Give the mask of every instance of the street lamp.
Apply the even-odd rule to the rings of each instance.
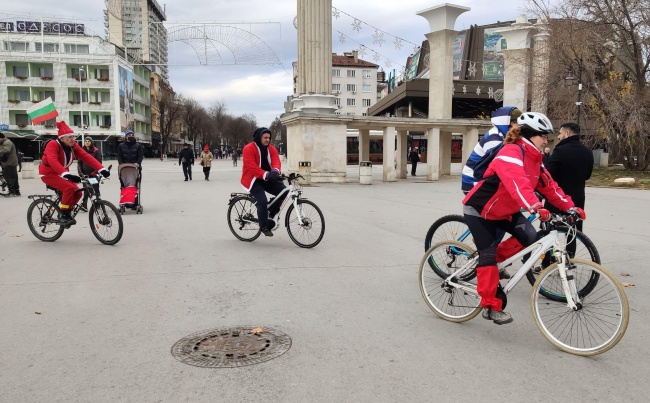
[[[84,132],[83,111],[83,101],[82,86],[81,86],[83,78],[83,74],[85,73],[84,68],[85,67],[81,66],[78,71],[79,75],[79,79],[80,85],[79,83],[80,103],[80,112],[81,114],[80,119],[80,123],[82,136],[81,141],[82,139],[82,148],[84,145]]]
[[[575,79],[573,75],[573,66],[574,62],[577,63],[578,69],[578,75],[577,79],[578,89],[578,98],[576,103],[577,107],[577,121],[578,127],[580,124],[581,112],[581,108],[582,100],[581,102],[582,88],[582,73],[583,63],[582,58],[578,59],[573,59],[571,62],[569,75],[564,79],[568,84],[572,84]]]

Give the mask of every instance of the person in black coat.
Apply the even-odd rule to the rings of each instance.
[[[556,181],[564,192],[571,197],[576,207],[585,208],[585,190],[586,182],[591,176],[593,168],[594,162],[593,154],[591,150],[581,143],[579,136],[580,132],[580,126],[575,123],[565,123],[560,127],[558,137],[559,142],[555,147],[549,159],[548,164],[544,164],[554,180]],[[573,242],[566,247],[570,255],[575,254],[575,242]],[[545,207],[553,212],[560,212],[547,202]],[[578,230],[582,231],[582,220],[577,225]]]
[[[411,163],[411,174],[412,176],[416,176],[417,163],[421,160],[420,159],[417,147],[414,147],[410,153],[408,158]]]
[[[118,148],[117,153],[118,164],[128,163],[137,164],[139,169],[141,168],[142,161],[144,157],[144,149],[141,144],[137,142],[133,131],[128,129],[125,133],[125,141],[120,144]]]
[[[189,148],[189,144],[185,144],[183,149],[179,152],[179,165],[182,165],[183,171],[185,177],[185,181],[192,180],[192,174],[191,167],[194,163],[194,155],[193,151]]]

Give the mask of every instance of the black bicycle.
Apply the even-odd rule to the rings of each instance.
[[[77,192],[89,192],[90,208],[88,212],[89,223],[93,234],[102,244],[113,245],[119,242],[123,234],[123,222],[118,209],[111,203],[103,199],[93,190],[93,185],[101,183],[105,179],[98,172],[96,177],[83,176],[81,182],[82,187]],[[27,220],[29,228],[36,238],[42,241],[51,242],[55,241],[61,237],[65,229],[69,229],[71,225],[66,225],[61,220],[61,211],[59,207],[62,194],[56,189],[47,186],[47,189],[53,190],[56,194],[31,195],[27,197],[33,200],[27,211]],[[75,217],[81,209],[81,200],[71,209],[71,218]],[[109,172],[112,166],[108,166]]]

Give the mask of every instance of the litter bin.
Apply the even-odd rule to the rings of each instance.
[[[372,163],[369,161],[362,161],[359,163],[360,169],[360,184],[369,185],[373,184],[372,183]]]
[[[299,170],[298,172],[304,179],[299,182],[303,185],[311,185],[311,162],[309,161],[299,161]]]
[[[22,170],[21,168],[22,175],[22,179],[33,179],[34,177],[34,162],[33,158],[29,157],[23,157],[22,162]]]

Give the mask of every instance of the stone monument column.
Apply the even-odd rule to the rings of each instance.
[[[528,91],[530,52],[530,38],[533,25],[529,23],[527,17],[522,14],[517,19],[510,27],[503,27],[494,31],[501,34],[506,43],[507,48],[504,52],[504,94],[503,105],[514,106],[523,111],[527,111]]]
[[[430,52],[429,102],[428,119],[451,119],[452,115],[453,57],[453,43],[458,33],[454,28],[456,20],[460,14],[470,10],[470,8],[446,3],[416,13],[429,21],[430,32],[425,35],[429,42]],[[451,135],[442,134],[439,129],[435,128],[427,131],[427,180],[438,180],[442,172],[442,161],[447,159],[444,154],[450,150],[451,144],[447,147],[446,142],[451,140]]]
[[[533,49],[533,73],[531,111],[547,114],[548,101],[547,92],[549,68],[549,60],[550,56],[549,45],[549,41],[550,35],[547,20],[539,19],[535,26],[537,33],[533,37],[534,44]]]
[[[297,89],[299,101],[294,102],[294,111],[302,111],[308,113],[334,113],[336,107],[334,103],[334,97],[331,93],[332,49],[332,0],[298,0],[297,27],[298,40]]]

